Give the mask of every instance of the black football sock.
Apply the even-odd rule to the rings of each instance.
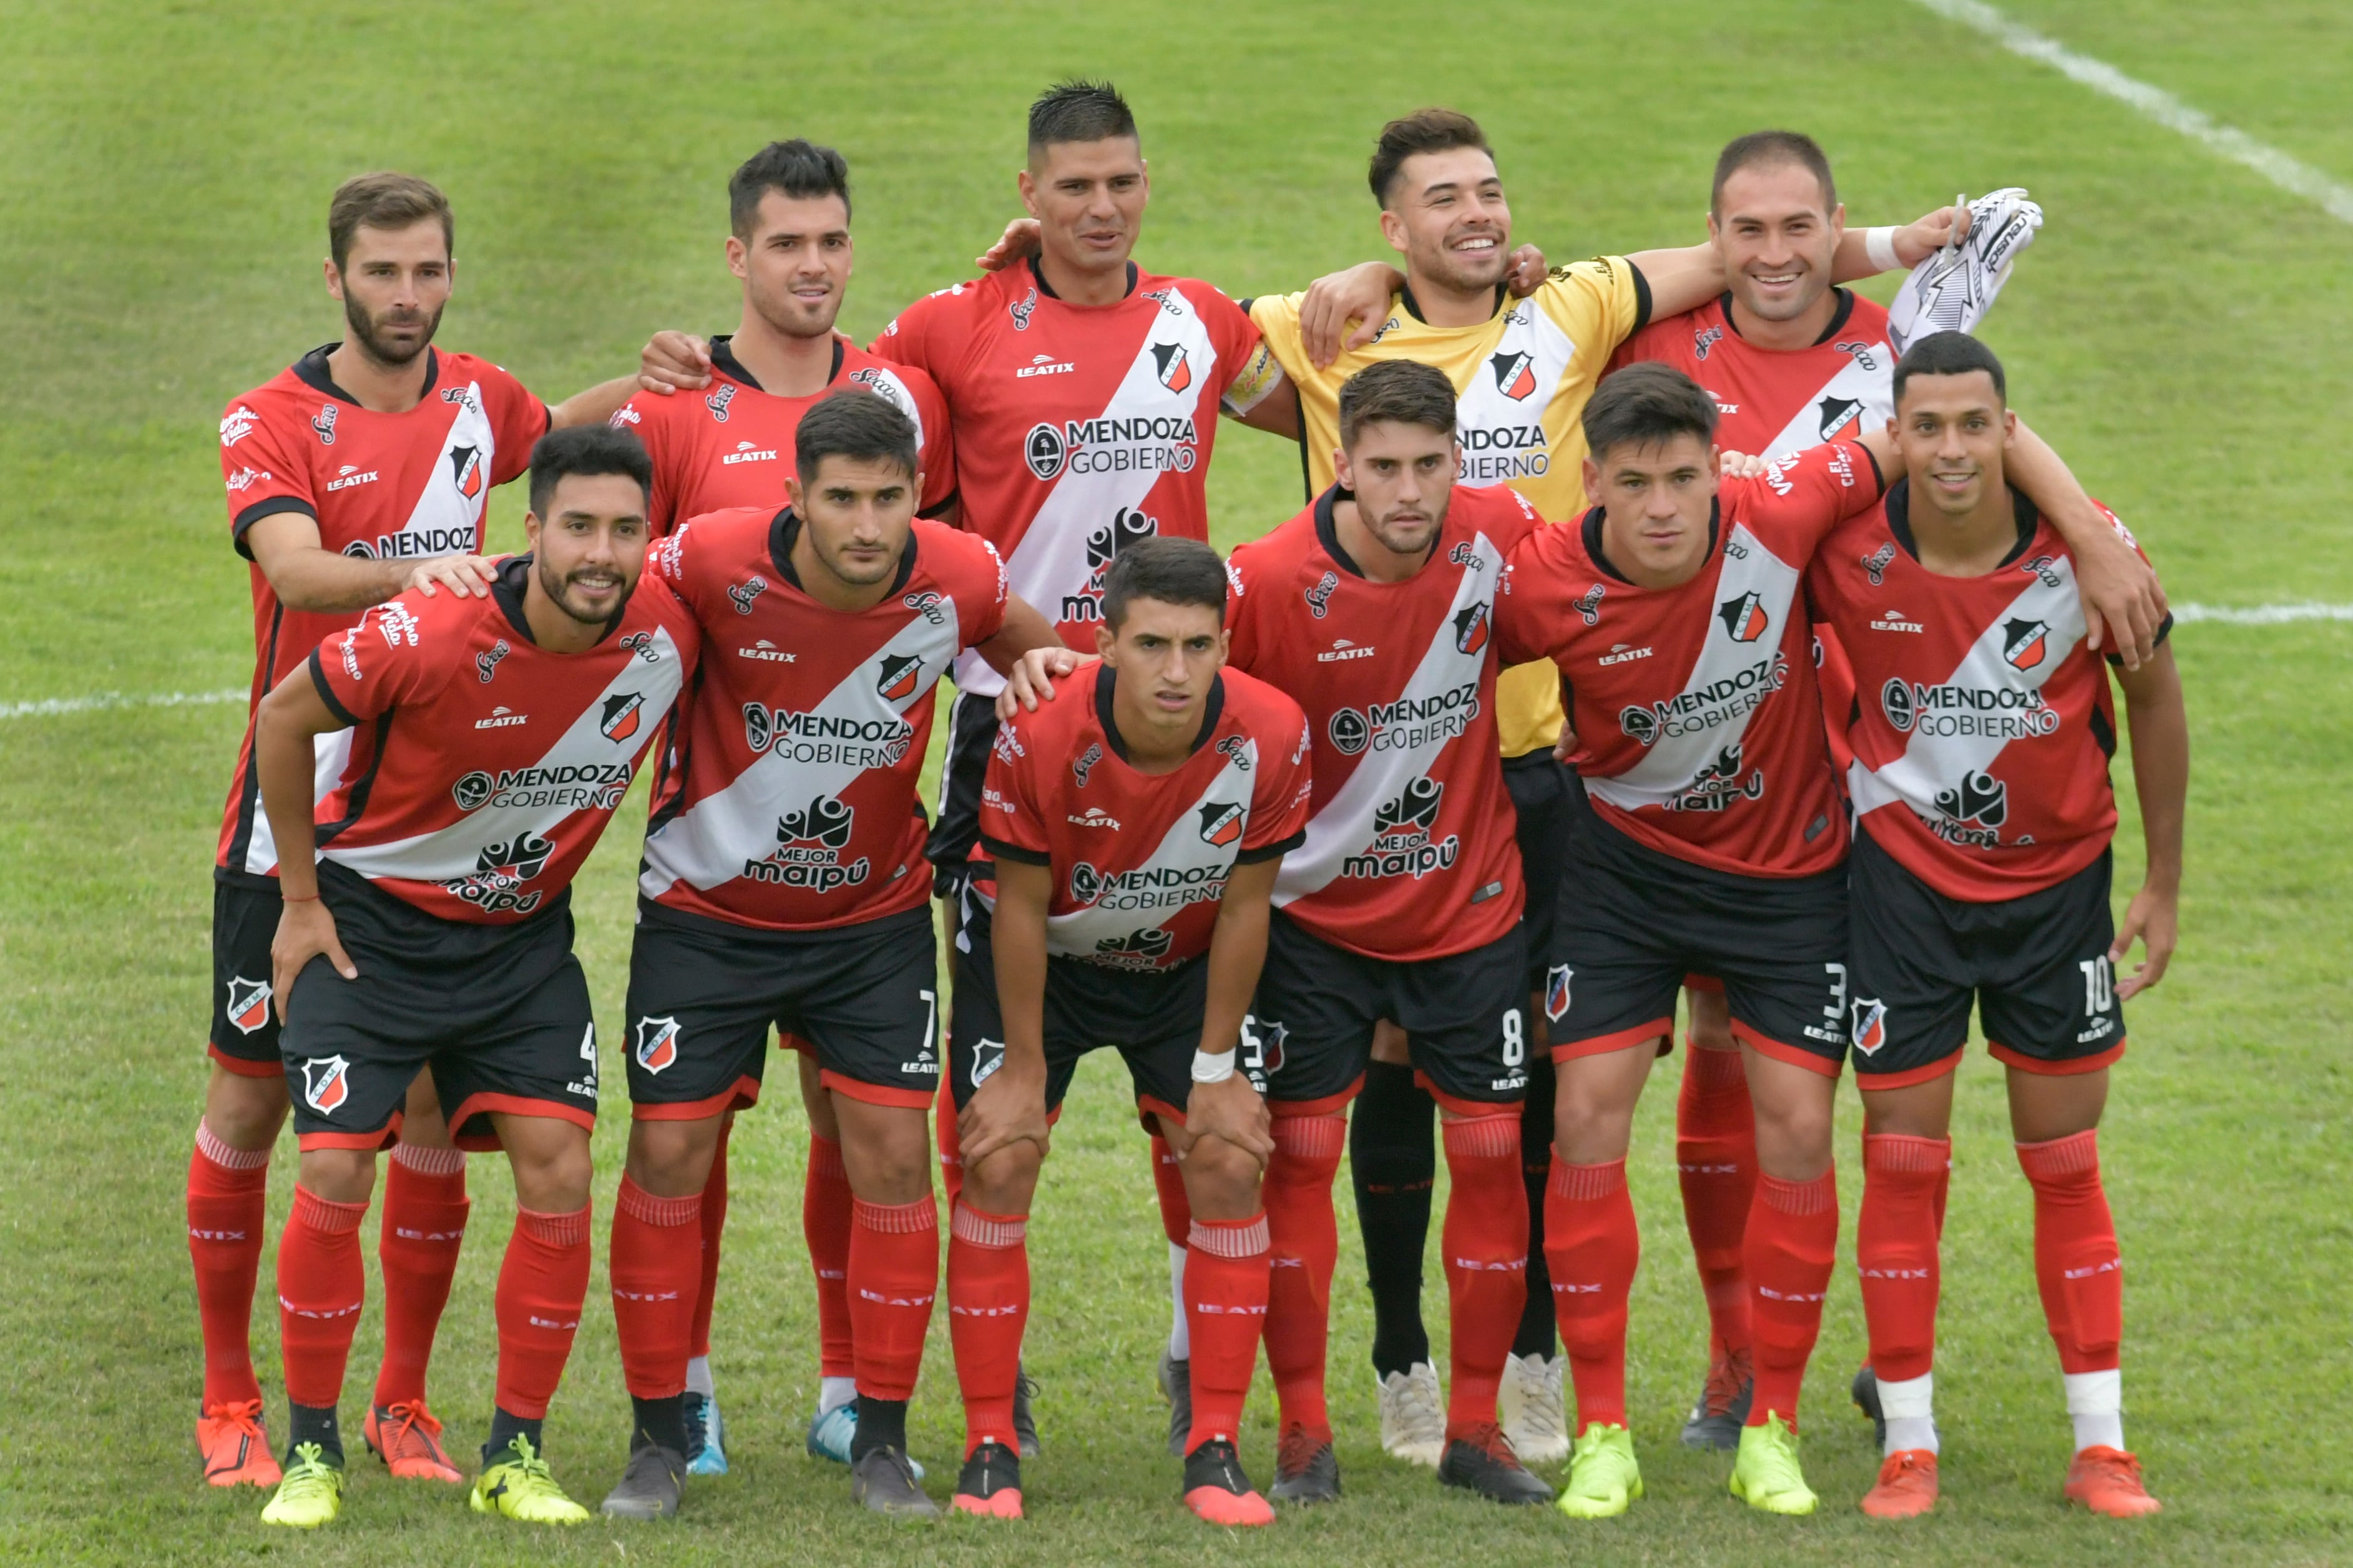
[[[633,1449],[648,1442],[683,1456],[688,1451],[683,1394],[660,1398],[645,1399],[633,1396],[634,1429],[630,1445]]]
[[[858,1417],[850,1447],[850,1458],[853,1466],[871,1452],[887,1447],[905,1453],[907,1402],[879,1399],[860,1394],[858,1399]]]
[[[1416,1084],[1409,1066],[1372,1062],[1351,1115],[1350,1167],[1376,1320],[1372,1360],[1377,1374],[1384,1377],[1430,1360],[1430,1346],[1420,1310],[1423,1263],[1436,1166],[1434,1100]]]
[[[485,1465],[503,1462],[503,1451],[509,1449],[519,1436],[527,1439],[534,1452],[543,1452],[543,1419],[522,1417],[494,1405],[489,1437],[481,1448]]]
[[[337,1406],[311,1406],[290,1403],[290,1436],[285,1463],[293,1463],[296,1448],[302,1444],[315,1443],[320,1446],[324,1460],[335,1468],[342,1468],[344,1463]]]
[[[1533,1049],[1527,1067],[1527,1097],[1522,1107],[1522,1158],[1529,1215],[1529,1240],[1525,1272],[1526,1301],[1513,1347],[1513,1355],[1553,1357],[1556,1348],[1556,1323],[1545,1251],[1544,1217],[1554,1130],[1555,1076],[1547,1050]]]

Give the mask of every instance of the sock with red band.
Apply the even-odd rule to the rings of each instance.
[[[466,1156],[460,1150],[398,1144],[392,1151],[384,1188],[379,1248],[385,1302],[385,1357],[375,1386],[374,1404],[379,1407],[425,1400],[427,1370],[435,1336],[454,1280],[470,1205],[466,1188]]]
[[[608,1264],[617,1332],[628,1391],[637,1400],[668,1399],[685,1392],[693,1309],[701,1276],[702,1193],[664,1198],[647,1192],[624,1173],[612,1216]]]
[[[1448,1429],[1450,1439],[1496,1420],[1496,1393],[1525,1304],[1528,1217],[1520,1160],[1520,1110],[1513,1105],[1486,1115],[1445,1118],[1441,1136],[1450,1179],[1450,1195],[1440,1236],[1450,1297],[1451,1350]]]
[[[871,1398],[902,1403],[911,1399],[920,1365],[940,1273],[936,1201],[927,1195],[906,1205],[881,1205],[853,1199],[853,1223],[848,1258],[848,1279],[858,1393],[862,1404]]]
[[[250,1355],[250,1318],[266,1225],[266,1186],[270,1150],[237,1151],[222,1142],[200,1120],[188,1171],[185,1202],[190,1252],[195,1275],[205,1355],[204,1404],[245,1403],[261,1398]]]
[[[2057,1348],[2079,1448],[2097,1446],[2122,1448],[2120,1359],[2122,1287],[2119,1247],[2100,1176],[2095,1129],[2059,1139],[2016,1145],[2019,1162],[2034,1191],[2036,1277],[2049,1330]]]
[[[1805,1368],[1819,1334],[1823,1301],[1834,1265],[1839,1221],[1834,1169],[1810,1181],[1790,1183],[1760,1172],[1757,1201],[1751,1212],[1743,1262],[1752,1294],[1754,1394],[1747,1425],[1760,1426],[1774,1413],[1796,1428],[1798,1401]]]
[[[1149,1140],[1156,1198],[1168,1248],[1172,1312],[1167,1349],[1170,1358],[1187,1361],[1190,1353],[1189,1325],[1185,1309],[1183,1290],[1184,1263],[1191,1225],[1189,1199],[1184,1190],[1181,1164],[1168,1142],[1155,1131]]]
[[[1338,1115],[1278,1116],[1272,1119],[1273,1154],[1267,1166],[1262,1191],[1270,1238],[1270,1280],[1264,1331],[1266,1360],[1277,1390],[1282,1425],[1303,1425],[1320,1442],[1333,1438],[1325,1396],[1329,1301],[1339,1246],[1332,1193],[1346,1137],[1345,1121]]]
[[[358,1230],[368,1205],[324,1201],[298,1184],[292,1211],[281,1239],[278,1268],[281,1346],[290,1405],[290,1454],[295,1442],[317,1441],[342,1458],[335,1411],[364,1297],[364,1268]]]
[[[1863,1139],[1864,1189],[1858,1221],[1856,1256],[1873,1369],[1883,1383],[1906,1382],[1932,1372],[1940,1277],[1936,1217],[1949,1180],[1951,1140],[1892,1134],[1866,1134]]]
[[[496,1285],[495,1306],[499,1348],[495,1388],[497,1409],[530,1420],[543,1419],[560,1382],[582,1316],[590,1269],[590,1210],[586,1205],[569,1214],[543,1213],[520,1207]]]
[[[1625,1160],[1589,1164],[1567,1163],[1555,1149],[1546,1196],[1546,1248],[1559,1334],[1568,1360],[1576,1396],[1577,1433],[1598,1425],[1626,1426],[1625,1366],[1629,1295],[1640,1256],[1639,1229],[1625,1182]]]
[[[1191,1324],[1191,1393],[1194,1421],[1186,1443],[1188,1454],[1213,1436],[1238,1440],[1242,1409],[1258,1357],[1268,1300],[1270,1264],[1268,1218],[1263,1212],[1244,1220],[1192,1220],[1184,1291]]]
[[[700,1215],[702,1237],[698,1289],[690,1321],[690,1363],[701,1366],[707,1381],[707,1363],[723,1236],[728,1207],[727,1155],[733,1118],[732,1111],[723,1117],[713,1160],[702,1191]],[[708,1387],[697,1391],[709,1394]],[[691,1373],[690,1386],[695,1386]]]
[[[1030,1296],[1025,1216],[995,1215],[975,1209],[959,1198],[952,1208],[946,1274],[952,1345],[967,1426],[965,1458],[989,1440],[1017,1447],[1012,1416],[1022,1339]]]
[[[816,1283],[820,1345],[820,1376],[827,1378],[854,1377],[854,1331],[848,1279],[852,1237],[852,1194],[838,1142],[811,1133],[802,1209],[806,1242]]]
[[[1684,1069],[1677,1103],[1677,1163],[1685,1221],[1707,1307],[1714,1348],[1718,1354],[1745,1354],[1751,1343],[1750,1302],[1743,1270],[1743,1252],[1757,1174],[1753,1110],[1741,1052],[1701,1048],[1686,1036]]]

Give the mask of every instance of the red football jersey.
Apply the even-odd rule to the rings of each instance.
[[[245,531],[265,516],[295,511],[316,521],[323,549],[349,555],[389,559],[480,552],[487,493],[526,470],[532,447],[550,423],[546,407],[502,369],[471,355],[428,349],[425,395],[417,405],[401,415],[367,411],[333,383],[327,364],[332,343],[314,350],[261,386],[231,400],[220,420],[221,458],[234,544],[249,560]],[[261,569],[250,566],[256,653],[247,728],[216,850],[216,868],[227,873],[275,877],[277,859],[252,767],[250,710],[324,638],[352,624],[352,613],[306,614],[281,605]],[[342,756],[322,757],[322,776],[332,780]]]
[[[405,594],[368,612],[311,655],[311,673],[330,709],[357,730],[347,765],[317,812],[320,854],[419,909],[444,919],[474,923],[517,922],[565,891],[628,789],[637,766],[693,671],[701,640],[694,620],[649,569],[620,616],[595,648],[577,654],[543,653],[533,640],[522,612],[530,555],[504,560],[490,597]]]
[[[659,395],[641,391],[612,416],[611,424],[636,432],[654,462],[650,518],[658,536],[702,513],[737,507],[759,507],[772,512],[786,504],[785,480],[796,471],[795,437],[801,416],[820,398],[848,386],[876,391],[907,415],[916,426],[924,485],[921,506],[927,514],[944,509],[956,495],[955,468],[946,405],[927,374],[881,360],[837,334],[827,387],[810,397],[786,397],[766,392],[735,358],[725,335],[710,341],[713,379],[705,391]]]
[[[740,925],[805,931],[865,922],[923,905],[930,895],[917,788],[933,722],[933,689],[960,652],[1002,628],[1008,599],[1004,569],[988,542],[944,525],[918,520],[890,595],[862,614],[832,611],[803,593],[789,557],[802,521],[788,510],[741,508],[696,517],[655,547],[652,568],[697,617],[707,650],[685,718],[681,763],[666,763],[655,792],[639,890],[665,906]]]
[[[1092,662],[1057,688],[1057,699],[1000,725],[984,783],[976,861],[995,858],[1051,867],[1054,882],[1048,914],[1049,953],[1128,970],[1168,970],[1208,951],[1224,889],[1235,865],[1282,855],[1301,843],[1312,794],[1305,720],[1299,706],[1274,688],[1230,668],[1219,673],[1192,758],[1171,773],[1146,775],[1130,766],[1112,713],[1113,671]]]
[[[1599,507],[1575,526],[1538,530],[1513,556],[1497,605],[1498,643],[1507,663],[1550,657],[1561,669],[1565,702],[1580,746],[1574,763],[1599,816],[1641,844],[1705,867],[1747,876],[1798,877],[1830,869],[1844,858],[1846,828],[1822,725],[1799,578],[1820,542],[1843,516],[1870,505],[1881,491],[1876,467],[1862,447],[1839,441],[1786,458],[1756,480],[1725,480],[1717,496],[1708,557],[1697,577],[1672,589],[1645,590],[1629,582],[1605,560]]]
[[[1918,562],[1907,515],[1908,481],[1899,479],[1880,505],[1849,520],[1830,537],[1808,572],[1807,587],[1853,659],[1860,696],[1850,729],[1849,791],[1864,830],[1898,862],[1947,897],[1979,903],[2016,898],[2061,882],[2095,859],[2112,838],[2117,816],[2107,767],[2117,742],[2108,676],[2100,656],[2090,651],[2071,553],[2026,498],[2017,495],[2018,546],[1996,571],[1971,579],[1934,574]]]
[[[1206,480],[1222,397],[1250,366],[1261,335],[1236,303],[1206,283],[1131,271],[1128,296],[1112,307],[1076,308],[1053,294],[1032,263],[939,291],[909,306],[873,342],[874,353],[928,372],[946,398],[956,430],[961,524],[994,542],[1008,562],[1012,591],[1049,617],[1071,646],[1093,651],[1103,569],[1124,542],[1155,533],[1207,541]],[[1003,680],[975,656],[956,667],[959,689],[993,696]]]
[[[1893,411],[1892,374],[1895,355],[1888,343],[1886,309],[1841,288],[1836,314],[1820,337],[1807,348],[1782,352],[1757,347],[1736,331],[1728,316],[1729,294],[1691,311],[1652,322],[1626,341],[1615,353],[1610,370],[1646,361],[1664,362],[1684,372],[1710,393],[1719,405],[1719,444],[1728,449],[1772,458],[1784,457],[1837,437],[1883,429]]]
[[[1230,665],[1279,688],[1305,709],[1313,742],[1314,805],[1303,846],[1284,858],[1273,900],[1315,936],[1348,950],[1402,962],[1445,956],[1499,940],[1518,920],[1525,901],[1513,806],[1503,779],[1496,734],[1492,615],[1505,558],[1542,519],[1510,488],[1457,486],[1430,560],[1412,578],[1388,584],[1366,578],[1336,536],[1332,489],[1273,532],[1234,550],[1229,563]]]

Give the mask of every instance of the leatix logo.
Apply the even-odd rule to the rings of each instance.
[[[637,1020],[633,1058],[639,1068],[651,1074],[659,1074],[675,1063],[679,1056],[680,1024],[674,1016],[646,1016]]]
[[[1192,377],[1187,351],[1181,343],[1153,344],[1151,351],[1155,358],[1157,376],[1162,384],[1172,392],[1182,393],[1190,387]]]
[[[269,1022],[272,992],[269,982],[249,980],[240,976],[233,976],[227,981],[227,1015],[231,1024],[242,1033],[249,1035],[258,1031]]]
[[[1717,615],[1726,626],[1728,636],[1736,642],[1749,643],[1757,640],[1768,629],[1769,618],[1763,607],[1759,595],[1752,590],[1728,599],[1719,605]]]
[[[1216,847],[1226,847],[1238,843],[1244,832],[1247,814],[1243,806],[1236,803],[1208,802],[1199,807],[1199,834],[1203,841]]]
[[[348,1059],[337,1055],[321,1058],[307,1058],[301,1062],[305,1102],[321,1115],[331,1115],[349,1100]]]
[[[480,450],[472,447],[453,447],[448,453],[453,481],[459,494],[467,500],[474,500],[481,494],[485,480],[484,465]]]
[[[1491,367],[1498,390],[1505,396],[1516,401],[1525,399],[1536,390],[1533,355],[1524,351],[1509,351],[1491,356]]]
[[[625,743],[638,734],[642,723],[644,698],[641,692],[616,693],[604,700],[599,720],[599,731],[609,740],[617,743]]]
[[[722,466],[731,466],[739,464],[777,460],[776,448],[761,448],[755,441],[740,441],[734,452],[723,454],[721,458]]]

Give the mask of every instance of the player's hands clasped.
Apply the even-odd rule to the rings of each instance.
[[[1006,677],[1007,683],[996,702],[996,715],[1000,721],[1011,721],[1019,710],[1036,711],[1040,700],[1054,700],[1053,680],[1071,676],[1085,664],[1095,661],[1095,656],[1082,654],[1066,647],[1034,648],[1022,655]]]
[[[1248,1078],[1238,1072],[1216,1083],[1194,1082],[1189,1092],[1186,1127],[1194,1141],[1211,1136],[1251,1154],[1262,1171],[1273,1150],[1270,1116],[1263,1099]]]
[[[2116,985],[2117,999],[2126,1001],[2154,986],[2162,979],[2179,941],[2179,888],[2145,883],[2131,901],[2108,955],[2112,967],[2122,965],[2137,938],[2145,946],[2145,960]]]
[[[657,332],[641,352],[639,384],[646,391],[667,397],[679,390],[699,390],[710,384],[712,366],[707,340],[681,331],[668,330]]]
[[[324,954],[346,981],[357,978],[357,970],[342,947],[333,916],[320,899],[314,898],[284,902],[279,925],[271,945],[272,993],[281,1023],[287,1015],[287,1004],[294,981],[312,958]]]
[[[959,1154],[968,1172],[995,1153],[1025,1140],[1037,1143],[1041,1158],[1050,1149],[1050,1131],[1045,1103],[1045,1083],[1042,1059],[1035,1066],[1019,1063],[1009,1053],[998,1069],[980,1084],[957,1117]]]
[[[456,597],[487,596],[495,568],[492,559],[470,553],[429,558],[420,561],[403,585],[403,591],[420,591],[427,597],[436,596],[440,586],[448,586]]]

